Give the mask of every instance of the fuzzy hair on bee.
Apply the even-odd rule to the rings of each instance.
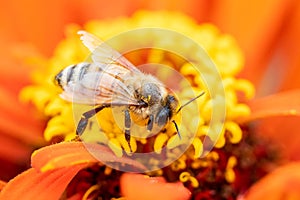
[[[64,91],[59,95],[64,99],[73,103],[91,105],[95,107],[83,113],[76,129],[76,134],[80,136],[85,130],[88,124],[89,119],[105,108],[117,106],[125,106],[124,115],[124,129],[125,137],[130,147],[130,130],[132,123],[130,112],[139,118],[147,121],[146,127],[148,131],[152,131],[154,125],[158,127],[162,128],[172,121],[180,138],[178,127],[173,118],[179,111],[182,107],[178,109],[179,102],[175,95],[166,88],[164,84],[152,75],[143,73],[124,57],[119,53],[90,33],[83,31],[79,31],[80,38],[85,46],[90,50],[92,62],[90,63],[84,62],[68,66],[57,74],[55,78],[57,85],[61,87]]]

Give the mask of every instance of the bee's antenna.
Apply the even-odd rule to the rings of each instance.
[[[200,97],[206,93],[204,91],[202,92],[197,96],[193,98],[181,106],[176,113],[180,112],[182,108],[186,106],[192,102]]]

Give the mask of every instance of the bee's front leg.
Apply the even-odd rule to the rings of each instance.
[[[181,136],[179,131],[178,126],[175,120],[172,121],[176,129],[178,135],[181,140]]]
[[[89,118],[91,118],[92,117],[103,109],[107,107],[110,107],[110,105],[101,105],[99,106],[98,106],[82,114],[81,118],[77,126],[76,130],[76,134],[80,137],[86,128],[88,123]]]
[[[125,112],[125,138],[129,146],[130,150],[131,151],[132,151],[131,149],[130,140],[130,136],[131,138],[130,133],[131,121],[130,114],[128,109],[126,109]]]
[[[147,131],[149,131],[149,132],[153,129],[154,117],[153,115],[150,115],[149,118],[147,125]]]

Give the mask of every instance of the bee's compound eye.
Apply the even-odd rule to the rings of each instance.
[[[163,126],[168,122],[169,118],[169,108],[167,107],[163,107],[158,113],[156,116],[155,122],[160,126]]]

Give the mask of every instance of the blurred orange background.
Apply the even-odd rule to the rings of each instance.
[[[101,19],[112,18],[120,16],[129,16],[137,10],[142,9],[180,11],[192,17],[199,23],[208,22],[215,23],[222,32],[231,34],[235,37],[246,56],[246,66],[241,76],[249,79],[258,86],[258,95],[263,95],[300,86],[300,79],[298,79],[300,59],[298,55],[298,48],[297,44],[300,33],[300,2],[296,0],[270,0],[262,1],[256,0],[250,1],[228,0],[179,0],[175,1],[169,0],[164,1],[156,0],[149,1],[137,0],[128,1],[124,0],[110,0],[109,2],[101,0],[76,0],[72,1],[64,0],[41,1],[33,0],[14,0],[10,1],[3,1],[1,5],[0,12],[1,28],[0,32],[1,50],[1,79],[10,68],[13,61],[10,55],[6,55],[10,52],[12,46],[21,43],[26,43],[31,45],[44,55],[50,56],[58,42],[64,37],[64,29],[66,24],[73,23],[82,25],[89,20],[94,19]],[[10,80],[1,80],[1,86],[3,82],[7,84]],[[21,73],[17,69],[14,73]],[[22,73],[24,69],[20,69]]]

